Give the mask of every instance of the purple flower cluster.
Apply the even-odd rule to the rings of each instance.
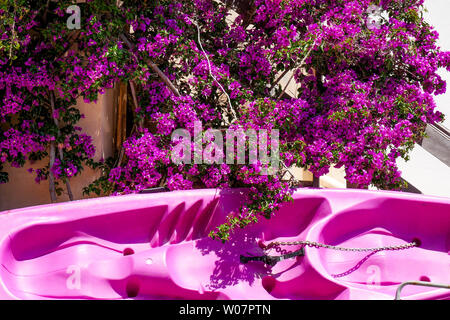
[[[157,186],[162,178],[162,174],[163,168],[169,165],[170,160],[167,152],[158,147],[160,138],[155,136],[144,129],[136,135],[125,141],[123,147],[127,158],[127,162],[125,166],[112,169],[110,173],[110,182],[115,184],[120,193],[125,193],[138,192],[144,189]],[[175,186],[181,186],[184,184],[177,178],[171,178],[170,183]]]

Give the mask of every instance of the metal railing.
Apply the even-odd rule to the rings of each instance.
[[[402,289],[406,286],[412,285],[413,286],[420,286],[433,287],[437,288],[450,289],[450,285],[438,284],[429,282],[417,281],[408,281],[410,282],[405,282],[401,284],[398,288],[396,292],[395,300],[401,300],[400,297]]]

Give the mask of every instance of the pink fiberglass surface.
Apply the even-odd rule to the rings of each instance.
[[[450,285],[450,199],[428,197],[406,194],[349,190],[298,190],[294,195],[294,202],[287,204],[271,219],[235,233],[231,241],[225,244],[207,238],[208,232],[223,221],[228,213],[239,206],[244,198],[242,191],[201,190],[102,198],[28,208],[0,213],[0,299],[295,299],[393,299],[398,286],[405,281],[428,281]],[[417,239],[421,246],[401,251],[359,252],[344,252],[320,248],[306,247],[304,256],[284,260],[272,267],[259,262],[240,263],[240,255],[263,255],[258,242],[292,241],[306,240],[347,247],[367,248],[405,244]],[[450,299],[449,290],[424,287],[406,287],[401,294],[403,299]],[[299,246],[281,248],[290,251],[298,250]]]

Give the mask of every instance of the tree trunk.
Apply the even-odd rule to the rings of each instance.
[[[55,184],[55,179],[52,170],[55,160],[55,142],[51,142],[50,146],[50,150],[49,175],[49,190],[50,194],[51,202],[54,203],[58,200],[57,199]]]
[[[66,178],[65,181],[67,191],[70,202],[71,201],[75,200],[74,199],[70,184],[68,178]],[[52,117],[55,110],[55,101],[53,92],[50,92],[50,97],[52,112]],[[61,162],[65,161],[64,160],[63,150],[62,149],[58,147],[58,152]],[[58,129],[58,136],[60,135],[59,124],[59,123],[58,119],[54,118],[54,122]],[[53,148],[55,147],[53,144]]]

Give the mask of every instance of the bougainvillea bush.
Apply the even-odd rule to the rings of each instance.
[[[46,160],[46,166],[32,172],[38,181],[48,180],[53,201],[64,184],[70,191],[70,179],[88,166],[102,170],[103,176],[84,190],[88,192],[103,192],[116,195],[138,192],[150,187],[166,187],[171,190],[243,187],[249,189],[248,202],[237,211],[230,214],[227,222],[211,232],[212,236],[227,241],[234,228],[257,222],[260,217],[269,218],[283,202],[289,201],[295,182],[285,169],[294,165],[308,169],[317,177],[327,174],[331,166],[345,167],[347,181],[361,188],[371,185],[385,189],[398,189],[402,184],[395,160],[400,157],[407,159],[414,143],[422,138],[427,124],[443,121],[443,115],[436,111],[433,96],[445,92],[447,86],[437,73],[438,68],[450,68],[450,53],[441,51],[437,44],[438,34],[423,18],[423,0],[275,0],[233,1],[192,0],[126,1],[89,0],[78,4],[81,15],[80,29],[70,29],[67,24],[70,14],[65,10],[76,1],[49,1],[1,0],[0,8],[0,183],[8,182],[8,174],[1,171],[3,164],[9,163],[14,167],[26,166],[28,160]],[[263,175],[261,163],[174,164],[170,158],[175,144],[170,135],[176,128],[184,128],[193,133],[195,122],[200,122],[203,129],[279,130],[280,169],[276,175]],[[95,163],[93,141],[76,126],[82,115],[76,107],[77,97],[92,101],[117,83],[127,83],[135,94],[132,100],[134,128],[113,159]],[[295,82],[299,88],[295,96],[286,95],[283,77]]]

